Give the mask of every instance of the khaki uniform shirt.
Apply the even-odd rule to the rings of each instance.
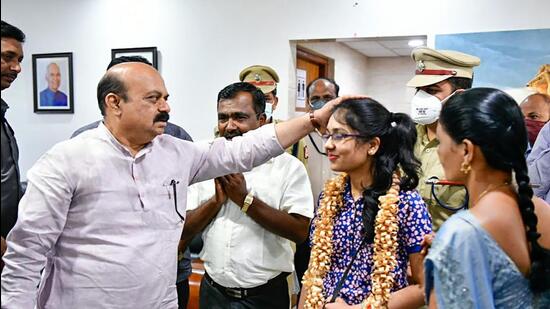
[[[431,185],[425,183],[426,180],[433,176],[437,176],[440,179],[445,179],[444,171],[438,157],[437,150],[440,142],[436,139],[429,141],[426,125],[417,125],[417,141],[414,150],[415,155],[421,162],[421,171],[419,184],[417,188],[428,207],[429,212],[432,217],[432,225],[435,232],[447,218],[455,212],[440,207],[431,194]],[[444,203],[453,207],[457,207],[463,203],[465,196],[465,188],[456,186],[436,186],[436,193],[438,198]]]

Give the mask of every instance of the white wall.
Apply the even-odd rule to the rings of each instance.
[[[367,82],[368,78],[368,58],[364,55],[349,47],[341,43],[335,42],[298,42],[299,45],[328,57],[334,59],[334,78],[340,87],[340,95],[347,94],[367,94],[369,86]],[[305,138],[309,154],[308,167],[308,172],[314,198],[318,197],[326,181],[335,175],[330,168],[330,163],[325,156],[319,155],[316,151],[310,140]],[[289,102],[295,102],[296,91],[295,87],[289,87]],[[295,76],[289,74],[290,86],[298,85],[295,81]],[[316,141],[317,146],[323,149],[324,144],[320,138],[314,137]],[[290,72],[294,72],[297,64],[293,61],[290,68]],[[294,104],[290,104],[289,108],[293,109]],[[296,44],[291,44],[291,48],[295,48]]]
[[[23,63],[23,72],[10,88],[1,93],[11,107],[7,115],[16,132],[21,151],[20,162],[21,169],[24,174],[37,158],[55,143],[68,137],[74,129],[99,118],[95,94],[96,85],[110,59],[110,50],[114,48],[156,46],[161,52],[161,72],[171,93],[172,121],[186,128],[197,140],[210,137],[215,120],[215,99],[218,91],[224,86],[236,80],[238,72],[247,65],[259,63],[270,65],[278,71],[281,78],[280,89],[287,89],[292,58],[289,40],[347,37],[363,37],[417,35],[540,28],[550,28],[550,22],[546,15],[550,8],[550,1],[530,0],[465,0],[459,1],[427,0],[423,1],[299,0],[231,0],[40,0],[2,0],[1,5],[2,19],[21,28],[29,36],[24,46],[26,57]],[[32,112],[32,93],[31,54],[73,51],[75,115],[39,115]],[[281,106],[278,111],[284,116],[291,111],[287,104],[288,92],[280,91]]]
[[[340,85],[340,94],[366,93],[368,88],[367,79],[368,61],[366,56],[343,44],[336,42],[321,42],[303,43],[301,42],[297,45],[305,47],[328,57],[334,59],[334,79]],[[296,83],[292,83],[294,86]]]
[[[409,57],[384,57],[380,58],[368,58],[368,64],[367,68],[368,72],[366,82],[368,86],[368,90],[367,94],[384,105],[392,112],[399,112],[410,113],[410,101],[415,92],[414,88],[406,87],[406,84],[413,75],[416,67],[414,61]]]

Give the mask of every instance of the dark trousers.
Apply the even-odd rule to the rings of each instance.
[[[231,297],[225,294],[217,288],[211,285],[204,277],[201,282],[199,308],[204,309],[256,309],[260,308],[265,309],[288,309],[290,304],[288,286],[287,280],[281,280],[269,287],[264,293],[240,299]]]
[[[311,250],[308,243],[308,239],[302,243],[296,246],[296,251],[294,257],[294,262],[296,274],[298,278],[298,283],[300,288],[300,292],[298,294],[298,299],[300,298],[302,283],[302,279],[304,274],[308,267]]]
[[[294,255],[294,260],[295,268],[299,283],[299,284],[301,288],[301,281],[304,274],[308,267],[310,255],[311,253],[311,249],[309,246],[307,241],[303,242],[303,243],[296,246],[296,251]]]
[[[189,280],[187,279],[185,280],[177,283],[176,285],[177,289],[178,301],[178,309],[186,309],[187,307],[188,302],[189,298]]]

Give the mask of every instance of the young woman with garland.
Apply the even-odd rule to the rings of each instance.
[[[431,233],[431,220],[422,198],[414,189],[418,183],[419,161],[414,157],[413,148],[416,138],[416,130],[410,117],[401,113],[393,114],[379,103],[371,99],[354,99],[345,101],[336,107],[327,127],[325,146],[332,170],[343,173],[327,182],[321,195],[311,227],[310,238],[312,249],[309,266],[304,276],[299,308],[417,308],[424,303],[422,288],[422,257],[419,252],[424,235]],[[410,264],[415,284],[410,286],[407,280],[407,268]]]
[[[470,198],[469,209],[457,213],[444,223],[436,235],[425,262],[426,280],[426,293],[431,308],[550,308],[550,206],[540,199],[534,199],[524,155],[527,145],[527,133],[521,111],[514,99],[500,90],[488,88],[474,88],[455,95],[443,105],[437,130],[437,137],[440,142],[438,152],[447,179],[466,183]]]

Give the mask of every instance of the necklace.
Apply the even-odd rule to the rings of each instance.
[[[510,184],[509,182],[505,182],[503,183],[498,185],[491,188],[491,185],[487,186],[487,187],[477,198],[472,204],[472,208],[473,207],[480,201],[483,196],[490,192],[502,187],[509,186]]]

